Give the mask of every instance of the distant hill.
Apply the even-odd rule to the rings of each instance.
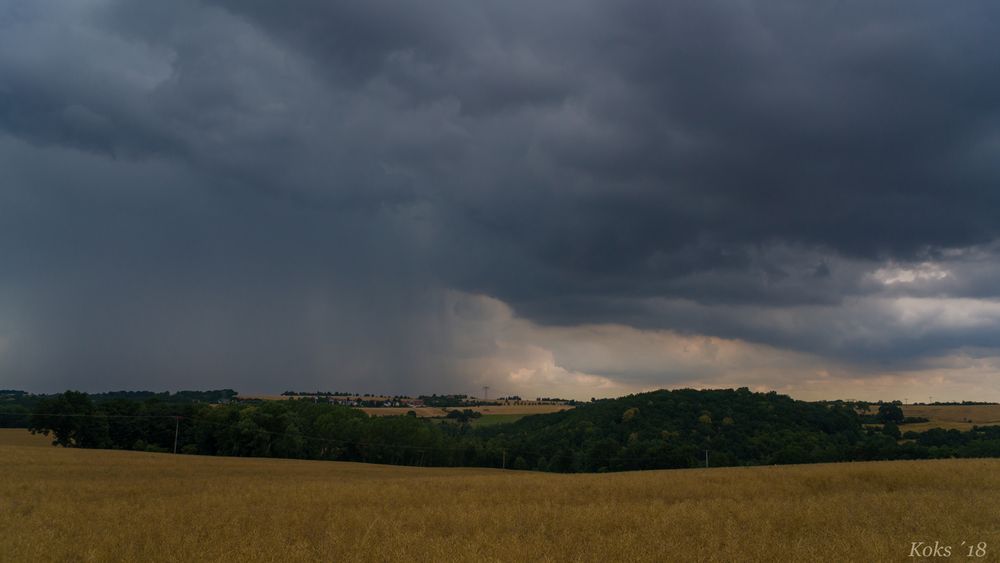
[[[526,417],[516,422],[482,430],[483,438],[507,445],[513,460],[520,458],[527,467],[560,471],[588,471],[703,466],[707,449],[709,465],[746,465],[832,461],[843,459],[845,452],[865,440],[865,432],[855,411],[847,406],[799,401],[774,393],[754,393],[744,388],[736,390],[664,390],[593,402],[564,412]]]

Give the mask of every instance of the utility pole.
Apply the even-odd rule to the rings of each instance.
[[[705,454],[705,467],[708,468],[709,466],[709,450],[705,449],[707,450],[704,450]]]
[[[179,426],[179,422],[180,418],[178,415],[175,419],[175,433],[174,440],[173,453],[176,454],[177,452],[178,438]]]

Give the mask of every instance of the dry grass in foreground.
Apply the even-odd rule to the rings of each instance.
[[[561,475],[473,469],[421,469],[344,463],[208,457],[2,445],[0,453],[0,559],[18,561],[549,561],[907,561],[912,540],[958,546],[962,542],[987,542],[991,562],[1000,551],[1000,460],[957,460],[666,471],[609,474]],[[952,560],[968,560],[956,549]]]
[[[0,428],[0,445],[19,446],[52,447],[53,438],[44,436],[40,434],[32,434],[24,429],[14,428]]]

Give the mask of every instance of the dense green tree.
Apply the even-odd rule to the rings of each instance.
[[[882,432],[887,435],[897,440],[901,438],[901,433],[896,423],[890,422],[886,422],[883,427]]]
[[[905,417],[901,408],[899,405],[891,403],[887,403],[879,406],[877,418],[882,423],[889,423],[889,422],[897,424],[904,422]]]
[[[30,432],[53,437],[53,444],[68,447],[83,447],[95,448],[108,447],[111,443],[108,435],[107,418],[98,413],[93,402],[87,394],[76,391],[65,391],[67,392],[40,401],[30,421]]]

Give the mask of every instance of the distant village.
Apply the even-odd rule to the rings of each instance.
[[[577,405],[577,401],[562,398],[538,397],[533,400],[514,395],[494,398],[476,397],[464,394],[422,395],[417,396],[364,394],[341,392],[306,392],[286,391],[279,395],[237,395],[231,399],[236,402],[252,402],[268,400],[305,400],[359,408],[444,408],[490,406]]]

